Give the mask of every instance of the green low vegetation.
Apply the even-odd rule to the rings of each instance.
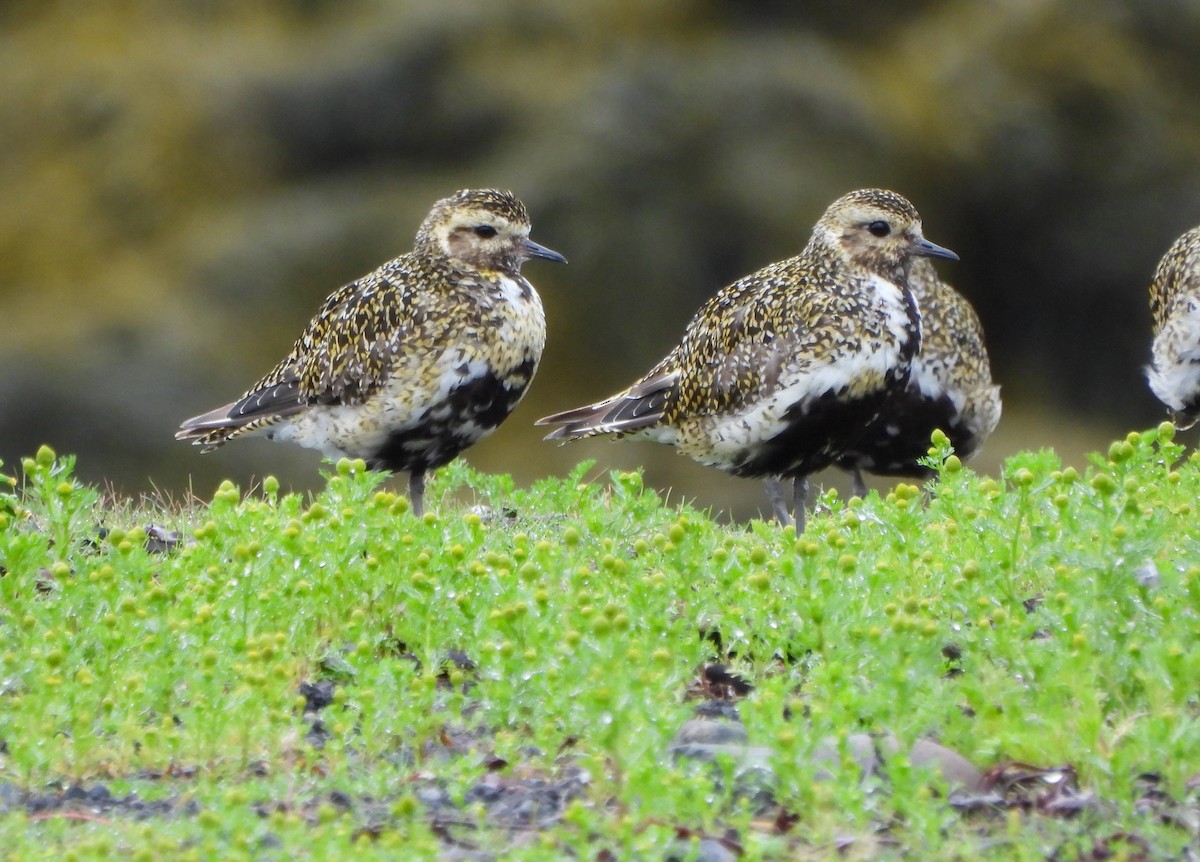
[[[692,858],[708,837],[742,858],[1171,858],[1196,848],[1200,578],[1200,456],[1184,454],[1168,424],[1118,441],[1081,474],[1049,452],[1017,454],[994,479],[966,469],[936,436],[931,456],[941,475],[923,491],[911,485],[851,502],[826,491],[805,535],[761,521],[727,527],[691,507],[668,505],[634,473],[589,480],[590,464],[524,489],[456,462],[431,481],[423,520],[360,463],[340,462],[314,498],[281,493],[273,478],[247,492],[226,483],[211,501],[179,506],[113,501],[72,479],[73,460],[45,449],[23,463],[23,479],[0,477],[0,842],[6,859],[344,859],[449,858],[593,859]],[[866,732],[938,741],[996,777],[1011,760],[1057,770],[1020,804],[997,786],[993,803],[964,805],[939,776],[892,754],[882,770],[864,779],[848,754],[829,771],[810,760],[819,743]],[[731,694],[700,684],[704,665],[718,662],[755,687],[733,701],[752,745],[771,749],[768,791],[748,794],[732,762],[695,763],[668,752],[676,733],[704,699]],[[566,786],[563,810],[520,822],[499,816],[494,801],[510,791]],[[1075,806],[1042,806],[1054,783],[1071,784]],[[101,786],[100,802],[60,803]]]

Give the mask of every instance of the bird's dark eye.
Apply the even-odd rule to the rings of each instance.
[[[474,232],[478,237],[485,238],[491,238],[496,236],[498,232],[496,228],[490,225],[479,225],[474,228]]]
[[[888,222],[882,220],[878,220],[870,223],[867,227],[870,233],[877,237],[885,237],[891,232],[891,228]]]

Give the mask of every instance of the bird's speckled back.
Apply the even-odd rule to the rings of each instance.
[[[1154,324],[1154,333],[1158,334],[1171,316],[1181,311],[1181,305],[1189,301],[1195,303],[1200,297],[1200,225],[1182,234],[1171,246],[1157,265],[1150,288],[1150,303]]]

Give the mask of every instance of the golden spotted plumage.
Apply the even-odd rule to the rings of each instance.
[[[843,196],[826,210],[801,254],[736,281],[707,301],[689,323],[682,341],[652,371],[628,389],[598,403],[542,418],[539,423],[560,425],[547,439],[570,440],[599,434],[636,435],[675,446],[679,453],[736,475],[765,477],[777,516],[787,518],[775,477],[794,479],[797,523],[802,527],[804,486],[808,474],[832,463],[878,414],[888,396],[905,384],[920,338],[919,318],[907,281],[914,256],[955,256],[922,237],[920,216],[910,202],[894,192],[869,188]]]
[[[238,436],[254,433],[320,450],[328,457],[362,457],[373,469],[410,470],[410,493],[415,511],[421,511],[424,475],[493,431],[519,402],[535,372],[545,344],[545,319],[539,296],[519,270],[530,256],[563,262],[562,256],[529,240],[530,223],[524,205],[508,192],[466,189],[436,203],[417,234],[414,249],[335,291],[324,303],[286,357],[235,402],[184,422],[177,437],[211,450]]]
[[[1147,369],[1149,385],[1156,396],[1168,407],[1177,426],[1181,429],[1191,427],[1200,415],[1200,226],[1186,232],[1175,241],[1158,264],[1150,288],[1150,303],[1153,319],[1152,365]]]

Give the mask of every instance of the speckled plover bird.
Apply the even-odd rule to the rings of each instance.
[[[371,469],[410,472],[409,494],[415,514],[423,513],[424,476],[495,430],[520,401],[536,371],[545,343],[545,319],[540,297],[519,270],[531,256],[565,263],[563,256],[532,241],[526,208],[510,192],[466,189],[436,203],[418,231],[413,250],[333,292],[285,358],[235,402],[184,422],[176,437],[211,450],[236,437],[253,433],[319,450],[328,458],[362,457]]]
[[[917,461],[927,454],[934,429],[942,429],[959,457],[965,459],[974,454],[998,424],[1001,414],[1000,388],[993,383],[981,322],[967,299],[940,279],[931,261],[920,258],[912,263],[909,282],[921,317],[921,345],[911,363],[911,373],[906,387],[888,399],[882,414],[837,462],[853,476],[855,495],[866,495],[863,471],[881,475],[927,478],[934,472]]]
[[[1173,243],[1157,266],[1150,289],[1150,305],[1153,317],[1152,365],[1146,369],[1151,390],[1170,410],[1173,421],[1181,429],[1190,428],[1200,416],[1200,226],[1186,232]]]
[[[920,215],[910,202],[892,191],[871,189],[852,192],[833,203],[816,224],[810,242],[799,256],[770,265],[723,288],[691,319],[681,343],[633,386],[601,402],[545,417],[538,423],[560,425],[546,439],[569,440],[601,434],[640,437],[674,446],[679,453],[739,476],[764,477],[774,513],[782,521],[789,521],[780,479],[792,479],[796,530],[803,530],[808,474],[833,463],[879,413],[889,395],[905,385],[920,339],[919,313],[907,283],[914,256],[958,257],[923,238]]]

